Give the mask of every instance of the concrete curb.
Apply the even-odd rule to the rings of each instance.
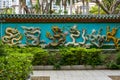
[[[95,69],[96,70],[103,69],[107,69],[107,67],[103,65],[101,65],[93,67],[89,65],[85,66],[86,65],[67,65],[65,66],[61,66],[60,70],[91,70]],[[36,65],[38,66],[33,66],[33,70],[54,70],[54,66],[50,65],[43,66],[41,65]]]

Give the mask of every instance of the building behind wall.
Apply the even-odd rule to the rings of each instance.
[[[19,14],[19,0],[0,0],[0,7],[1,13],[4,9],[8,8],[12,8],[12,13]]]
[[[12,14],[26,14],[26,13],[22,7],[20,10],[20,0],[0,0],[0,13],[2,13],[4,9],[5,10],[7,8],[12,8]],[[87,6],[85,5],[84,7],[83,4],[81,1],[82,0],[79,0],[79,2],[72,4],[72,14],[89,14],[89,12],[87,12]],[[56,5],[56,3],[57,2],[53,1],[52,6],[52,10],[56,12],[54,13],[63,14],[64,16],[64,7],[61,1],[60,5]],[[33,10],[32,6],[31,5],[30,0],[26,0],[24,1],[26,2],[25,4],[27,7],[29,11],[29,9]],[[89,9],[93,6],[95,6],[96,5],[94,1],[94,0],[91,2],[89,2]],[[66,9],[68,13],[66,14],[70,14],[70,6],[67,2]],[[31,0],[32,1],[32,5],[35,6],[37,2],[37,0]],[[44,9],[46,5],[44,2],[43,6],[44,4]],[[62,12],[63,13],[59,13],[60,9]],[[43,1],[45,0],[41,0],[39,1]]]

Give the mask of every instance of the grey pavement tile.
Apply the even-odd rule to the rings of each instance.
[[[37,76],[35,75],[40,76],[50,76],[50,80],[113,80],[107,76],[115,75],[119,75],[120,77],[120,70],[58,70],[60,71],[56,70],[51,70],[49,71],[43,70],[39,71],[33,71],[33,75],[31,76]]]

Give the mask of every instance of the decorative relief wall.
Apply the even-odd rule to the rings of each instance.
[[[42,23],[38,24],[37,22],[36,24],[30,23],[26,24],[24,23],[20,24],[10,23],[6,23],[8,24],[4,24],[0,27],[2,27],[2,34],[3,34],[1,38],[3,43],[5,44],[12,45],[20,45],[24,44],[27,46],[41,46],[45,48],[46,47],[51,47],[64,46],[68,47],[69,46],[79,46],[87,48],[91,48],[91,46],[94,46],[98,48],[102,48],[105,45],[111,44],[115,46],[115,48],[118,48],[120,44],[120,30],[119,23],[103,23],[99,23],[100,25],[96,24],[92,23],[55,23],[57,24],[49,23]],[[17,27],[17,28],[14,27],[18,26]]]

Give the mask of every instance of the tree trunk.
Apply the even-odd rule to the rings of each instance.
[[[66,11],[67,3],[66,2],[68,1],[64,0],[63,0],[64,10],[65,11]]]
[[[23,13],[22,12],[22,4],[21,0],[19,0],[19,14]]]
[[[41,8],[40,1],[42,0],[38,0],[39,9],[38,7],[39,10],[39,14],[41,14]]]
[[[72,15],[72,0],[70,0],[70,15]]]
[[[89,14],[89,0],[86,0],[86,13]]]
[[[82,0],[83,6],[82,10],[83,9],[82,15],[83,14],[85,14],[85,0]]]
[[[44,11],[43,9],[43,14],[46,13],[48,14],[49,10],[50,3],[49,5],[48,0],[46,0],[46,5]]]
[[[50,0],[50,8],[49,9],[51,15],[52,13],[52,1],[54,0]]]
[[[34,12],[32,11],[33,7],[32,0],[30,0],[31,7],[30,10],[30,14],[32,14]]]

